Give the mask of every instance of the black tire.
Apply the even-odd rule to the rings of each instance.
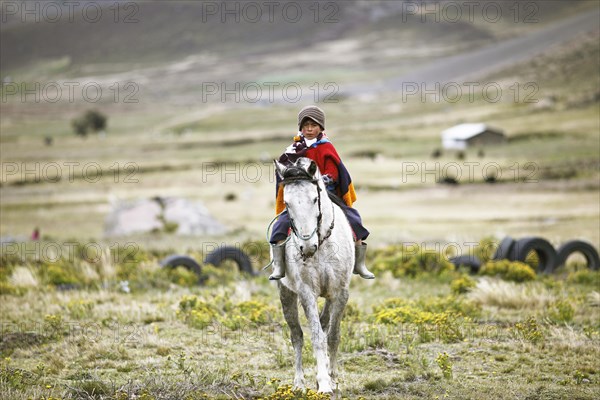
[[[470,273],[474,274],[478,273],[481,266],[481,262],[479,258],[475,256],[471,255],[460,255],[462,256],[457,256],[449,259],[450,262],[455,265],[455,267],[465,266],[470,268]]]
[[[251,275],[255,275],[250,258],[248,257],[246,253],[239,249],[235,247],[229,246],[224,246],[212,252],[205,257],[204,262],[206,264],[211,264],[215,266],[219,266],[223,261],[227,260],[231,260],[235,262],[238,266],[240,272],[245,272]]]
[[[494,254],[492,258],[493,260],[497,260],[510,259],[512,250],[516,241],[512,237],[506,236],[500,243]]]
[[[539,263],[536,272],[547,273],[545,274],[552,273],[556,264],[557,257],[557,253],[553,246],[545,239],[537,237],[525,237],[527,238],[519,239],[512,248],[510,260],[524,262],[527,256],[531,251],[535,251],[539,259]]]
[[[181,266],[195,273],[198,277],[198,284],[203,284],[204,280],[202,276],[202,269],[200,265],[193,259],[191,257],[179,255],[170,255],[162,260],[160,263],[163,267],[173,269]]]
[[[589,243],[579,240],[574,240],[565,243],[560,246],[557,251],[557,259],[555,267],[556,268],[564,265],[571,254],[576,253],[581,253],[586,259],[588,268],[592,270],[596,270],[600,269],[600,258],[597,250]]]

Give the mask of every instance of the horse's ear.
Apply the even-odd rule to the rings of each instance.
[[[283,179],[284,174],[287,168],[282,164],[277,161],[278,160],[273,160],[277,174]]]
[[[314,176],[317,170],[317,164],[314,162],[316,161],[311,160],[310,164],[308,167],[307,172],[308,172],[310,176]]]

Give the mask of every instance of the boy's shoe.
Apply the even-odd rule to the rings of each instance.
[[[277,280],[282,279],[285,275],[285,245],[275,245],[271,244],[272,255],[273,259],[273,273],[269,276],[269,280]]]
[[[374,274],[370,272],[367,268],[365,264],[365,258],[367,246],[366,242],[359,245],[355,245],[355,263],[353,273],[358,274],[364,279],[373,279],[375,278]]]

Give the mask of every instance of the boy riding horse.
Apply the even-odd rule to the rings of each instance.
[[[322,109],[313,105],[303,108],[298,115],[298,124],[301,134],[294,137],[294,143],[288,147],[280,157],[279,162],[285,165],[289,165],[301,157],[306,157],[315,161],[319,169],[328,192],[336,204],[342,208],[353,230],[355,239],[355,263],[353,272],[365,279],[374,279],[375,277],[367,268],[365,264],[365,257],[367,245],[363,241],[368,237],[369,232],[362,224],[360,214],[352,206],[356,199],[356,194],[349,174],[333,145],[324,132],[325,128],[325,115]],[[270,276],[269,280],[279,280],[285,276],[285,248],[282,244],[287,237],[290,229],[290,220],[283,201],[283,188],[280,184],[280,177],[277,175],[276,200],[276,214],[281,213],[274,225],[270,240],[273,257],[273,272]]]

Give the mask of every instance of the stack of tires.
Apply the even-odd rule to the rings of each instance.
[[[585,258],[588,269],[595,270],[600,269],[600,258],[597,251],[590,243],[579,240],[568,241],[555,249],[551,243],[544,239],[539,237],[527,237],[516,240],[510,237],[505,237],[499,244],[492,258],[494,260],[498,260],[507,259],[511,261],[519,261],[524,262],[529,253],[532,251],[536,252],[539,261],[536,273],[543,273],[547,274],[552,273],[565,264],[568,258],[575,253],[580,253]],[[481,266],[481,261],[476,256],[466,255],[451,258],[450,261],[456,266],[465,266],[469,268],[472,273],[477,273]]]
[[[231,246],[223,246],[208,254],[203,261],[204,264],[211,264],[215,266],[219,266],[225,261],[230,260],[237,264],[239,271],[253,276],[258,274],[253,270],[251,261],[247,254],[238,248]],[[203,284],[205,279],[202,273],[202,266],[195,260],[188,256],[175,254],[164,258],[160,263],[162,267],[173,269],[179,267],[183,267],[195,273],[198,277],[198,284]]]

